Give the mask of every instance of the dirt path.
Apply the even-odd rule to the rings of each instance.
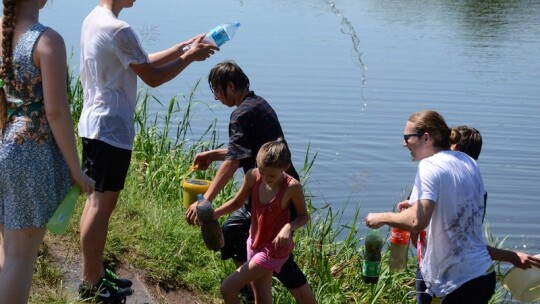
[[[165,291],[156,284],[149,284],[145,279],[144,272],[131,266],[122,264],[115,270],[117,274],[133,281],[134,294],[127,298],[127,304],[156,304],[160,303],[173,304],[201,304],[210,303],[209,301],[205,301],[192,292],[185,290],[179,290],[168,292]],[[54,262],[63,273],[65,278],[64,287],[68,293],[73,295],[74,299],[77,295],[77,289],[80,281],[82,270],[82,266],[79,249],[68,246],[63,246],[64,242],[50,239],[46,239],[45,241]]]

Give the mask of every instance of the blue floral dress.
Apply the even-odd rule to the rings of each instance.
[[[32,56],[35,46],[41,35],[48,28],[37,23],[30,27],[13,49],[13,71],[7,76],[5,87],[8,98],[8,121],[4,131],[0,135],[0,223],[8,230],[20,229],[32,227],[44,227],[52,216],[65,194],[69,191],[70,181],[69,169],[55,141],[45,114],[41,73],[34,63]]]

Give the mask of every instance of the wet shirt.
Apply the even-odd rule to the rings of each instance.
[[[485,208],[484,201],[485,192],[482,178],[476,162],[465,153],[453,151],[441,151],[430,157],[420,161],[415,183],[411,193],[410,201],[415,202],[422,199],[434,201],[436,205],[427,228],[427,246],[420,266],[422,274],[430,293],[440,297],[447,295],[468,281],[484,274],[491,265],[491,259],[487,251],[482,232],[482,222]]]
[[[136,35],[129,24],[117,18],[109,9],[98,6],[87,16],[83,23],[81,35],[80,77],[84,91],[84,103],[78,127],[80,136],[91,139],[96,139],[119,148],[131,150],[135,134],[134,119],[137,89],[137,74],[130,68],[130,64],[140,64],[148,61],[148,55],[143,49]]]

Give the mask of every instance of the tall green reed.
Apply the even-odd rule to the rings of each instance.
[[[182,192],[178,191],[182,178],[191,166],[191,161],[198,151],[212,149],[217,146],[216,129],[216,120],[214,119],[200,137],[194,140],[187,139],[187,135],[191,135],[191,112],[193,105],[199,103],[195,98],[195,92],[199,84],[199,80],[188,96],[184,96],[187,104],[183,107],[177,98],[171,98],[166,105],[146,91],[139,92],[139,101],[135,116],[135,120],[138,132],[134,142],[133,157],[138,166],[138,170],[143,176],[144,185],[173,200],[179,200]],[[162,106],[166,106],[167,111],[161,114],[156,114],[152,121],[148,116],[148,106],[152,101]],[[198,177],[211,180],[212,171],[196,171]],[[175,119],[180,120],[176,125]]]

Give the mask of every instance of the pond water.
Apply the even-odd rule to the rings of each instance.
[[[484,143],[479,163],[489,195],[487,218],[495,237],[508,237],[504,246],[540,254],[539,200],[540,196],[540,59],[540,0],[499,1],[451,0],[440,1],[330,0],[271,1],[251,0],[146,1],[142,0],[119,16],[133,25],[149,52],[157,51],[210,29],[220,23],[239,20],[242,24],[234,38],[209,60],[191,65],[178,78],[151,92],[164,100],[188,93],[198,80],[202,80],[195,97],[211,106],[198,108],[193,118],[194,139],[214,120],[218,120],[219,138],[224,144],[227,139],[227,125],[230,109],[214,101],[205,79],[210,68],[221,60],[232,59],[239,63],[250,78],[252,89],[271,103],[277,111],[291,147],[296,167],[301,169],[307,146],[318,153],[308,184],[316,206],[332,205],[333,210],[345,210],[341,224],[350,222],[358,205],[361,219],[369,211],[390,211],[408,192],[414,179],[417,163],[411,162],[409,152],[401,146],[403,127],[411,112],[427,108],[439,111],[451,126],[465,124],[478,128],[483,135]],[[42,21],[64,35],[68,49],[73,49],[72,68],[78,70],[78,49],[80,25],[84,17],[99,1],[55,0],[42,11]],[[150,109],[154,114],[166,110],[156,103]]]

